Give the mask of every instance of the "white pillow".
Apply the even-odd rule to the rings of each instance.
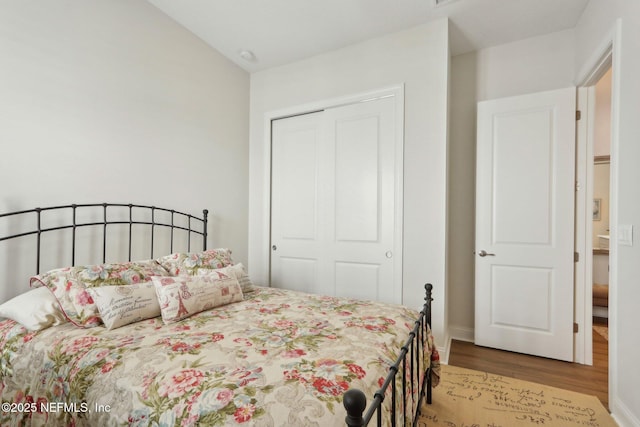
[[[153,282],[149,281],[134,285],[104,286],[86,289],[91,296],[100,313],[100,316],[106,328],[110,330],[116,328],[142,320],[159,316],[161,314]]]
[[[29,330],[34,331],[42,330],[51,326],[61,324],[67,321],[56,298],[48,288],[44,287],[36,288],[17,296],[10,300],[0,305],[0,316],[11,319],[19,323]]]

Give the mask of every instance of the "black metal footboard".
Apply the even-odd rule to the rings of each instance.
[[[373,401],[365,413],[366,405],[366,396],[361,390],[355,389],[348,390],[343,397],[343,404],[347,413],[345,420],[348,427],[358,427],[367,426],[375,416],[377,421],[376,426],[382,426],[382,404],[389,387],[391,387],[391,426],[396,426],[396,407],[397,399],[402,399],[402,418],[404,419],[407,409],[407,405],[413,400],[408,397],[414,394],[414,384],[421,384],[418,401],[413,412],[413,423],[415,427],[420,411],[420,402],[425,395],[428,404],[432,402],[431,364],[427,360],[428,366],[423,366],[422,357],[428,344],[428,329],[431,323],[432,284],[425,284],[425,302],[422,310],[412,330],[395,363],[389,367],[389,373],[382,386],[374,395]],[[402,390],[399,394],[396,385],[396,376],[399,371],[402,377]],[[407,354],[410,361],[407,366]],[[410,384],[407,384],[407,378],[410,378]],[[404,420],[401,425],[405,425]]]

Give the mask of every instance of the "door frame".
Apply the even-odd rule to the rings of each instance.
[[[329,108],[358,103],[385,97],[395,97],[396,101],[395,106],[396,122],[395,130],[398,143],[396,147],[395,182],[395,197],[396,209],[394,221],[395,225],[394,235],[399,237],[394,243],[393,251],[400,259],[398,267],[394,272],[394,281],[399,284],[399,301],[403,299],[402,287],[403,264],[403,205],[404,201],[403,192],[404,162],[404,84],[398,84],[369,91],[340,97],[325,99],[266,112],[264,115],[263,124],[265,139],[263,146],[263,211],[261,216],[263,223],[263,232],[262,241],[267,242],[260,252],[265,270],[261,275],[269,280],[270,287],[271,245],[271,174],[272,121],[279,119],[321,111]]]
[[[593,283],[592,274],[593,262],[592,213],[593,185],[593,124],[595,105],[595,90],[591,87],[578,87],[576,109],[581,112],[582,117],[576,123],[576,181],[575,204],[575,251],[580,255],[575,265],[575,280],[574,293],[575,305],[574,321],[578,326],[578,332],[574,334],[574,362],[589,365],[593,365],[592,320],[592,286],[586,285]]]
[[[616,396],[618,371],[617,362],[617,337],[616,333],[617,315],[617,239],[616,232],[618,224],[618,206],[619,202],[618,189],[619,122],[620,84],[620,58],[621,20],[617,19],[613,27],[603,39],[588,61],[584,65],[576,80],[576,84],[580,91],[587,91],[589,87],[594,85],[610,66],[612,70],[611,105],[610,222],[611,233],[609,255],[609,311],[608,315],[609,337],[609,401],[613,402]],[[580,355],[582,359],[576,362],[592,364],[592,283],[585,281],[586,274],[581,274],[581,282],[576,275],[576,315],[576,319],[583,333],[576,334],[576,356]],[[589,271],[592,267],[592,256],[587,256],[592,251],[591,234],[585,236],[581,245],[575,248],[581,255],[577,268]],[[578,134],[577,145],[580,155],[587,156],[588,150],[593,155],[593,145],[592,132],[588,128]],[[592,177],[587,176],[587,168],[581,167],[581,174],[577,176],[578,183],[585,183],[585,201],[593,197],[593,186]],[[582,203],[576,212],[576,220],[586,221],[591,219],[591,203]],[[593,105],[586,103],[587,111],[582,111],[588,120],[592,115]],[[581,348],[582,354],[577,352]]]

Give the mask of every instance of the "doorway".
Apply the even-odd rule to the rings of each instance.
[[[584,255],[576,267],[576,321],[584,324],[584,342],[577,342],[577,348],[583,350],[584,364],[593,364],[593,334],[599,333],[593,328],[594,322],[607,323],[610,316],[610,291],[614,285],[610,277],[610,263],[616,240],[610,237],[610,230],[615,229],[614,216],[611,211],[615,203],[615,186],[612,172],[615,167],[615,159],[612,155],[612,79],[614,72],[610,47],[578,89],[578,108],[582,113],[581,120],[577,122],[577,164],[576,179],[577,184],[576,209],[576,250]]]
[[[612,285],[610,278],[610,272],[612,241],[610,230],[615,229],[612,221],[611,208],[615,203],[612,175],[612,120],[612,79],[613,71],[610,51],[603,62],[595,70],[592,77],[578,91],[579,108],[584,111],[584,123],[578,126],[578,148],[586,165],[577,176],[577,183],[583,183],[584,222],[582,243],[576,246],[585,253],[583,282],[576,280],[577,289],[584,288],[585,363],[591,365],[599,352],[591,344],[602,337],[608,341],[608,320],[613,306],[609,304]],[[580,223],[579,214],[575,222]],[[576,236],[578,244],[580,236]]]
[[[593,129],[593,202],[594,206],[592,235],[593,249],[592,269],[593,289],[593,312],[594,322],[605,323],[608,316],[609,257],[610,235],[609,215],[610,197],[610,165],[611,143],[611,77],[612,71],[610,67],[594,86],[595,103],[593,117],[594,124]]]

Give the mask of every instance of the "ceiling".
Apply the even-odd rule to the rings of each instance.
[[[375,37],[409,28],[443,17],[450,19],[450,42],[453,55],[464,53],[517,40],[572,28],[576,25],[589,0],[438,0],[438,6],[435,0],[322,0],[147,0],[249,73],[289,63]],[[244,59],[240,54],[244,49],[252,52],[254,58]]]

